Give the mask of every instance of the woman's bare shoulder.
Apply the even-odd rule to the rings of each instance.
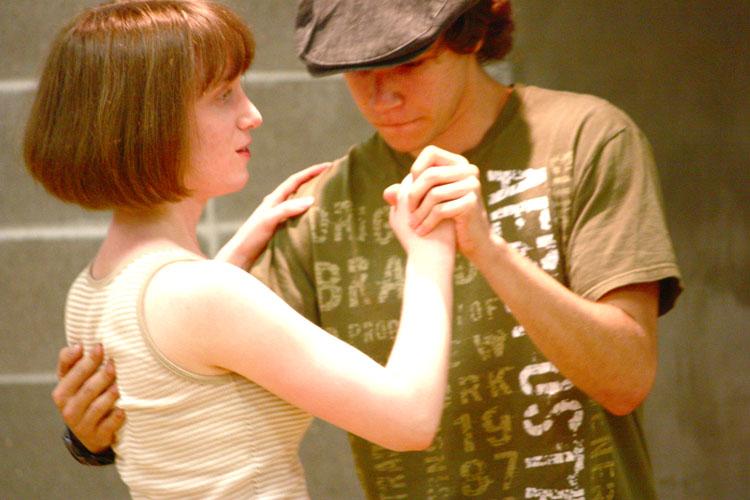
[[[211,259],[196,260],[176,262],[164,267],[154,275],[149,286],[149,294],[171,301],[187,304],[199,302],[206,302],[213,304],[244,295],[257,293],[261,294],[272,293],[259,280],[241,268],[224,262]]]

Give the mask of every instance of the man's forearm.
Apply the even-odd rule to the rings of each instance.
[[[490,243],[484,246],[472,260],[498,296],[510,309],[535,345],[568,379],[611,412],[621,414],[630,412],[645,398],[653,382],[657,364],[656,328],[658,285],[631,290],[627,287],[611,301],[608,297],[596,302],[582,298],[565,287],[498,237],[493,236]]]

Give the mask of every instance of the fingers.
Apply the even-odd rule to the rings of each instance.
[[[83,349],[81,345],[65,346],[59,351],[57,369],[56,374],[59,381],[81,357],[83,353]]]
[[[321,173],[330,167],[333,163],[327,162],[308,167],[291,175],[286,179],[266,197],[264,201],[273,206],[285,200],[291,195],[296,192],[300,186]]]
[[[92,452],[96,452],[111,446],[116,432],[124,423],[125,415],[124,411],[114,406],[119,396],[117,387],[114,383],[93,400],[76,424],[70,427],[78,439]]]
[[[400,187],[400,184],[392,184],[385,189],[383,193],[383,197],[387,204],[391,205],[392,207],[396,205],[399,191]]]
[[[461,178],[457,181],[432,187],[423,197],[420,203],[410,214],[410,225],[415,229],[423,225],[426,218],[431,217],[431,222],[437,223],[449,214],[454,217],[462,212],[479,199],[478,193],[480,189],[479,180],[473,176]],[[419,230],[417,234],[423,234]],[[410,200],[413,190],[410,195]]]
[[[477,198],[475,192],[470,192],[465,195],[457,199],[453,199],[434,206],[426,217],[414,230],[418,235],[423,236],[429,233],[443,221],[452,219],[456,219],[471,209],[471,207],[477,203]]]
[[[221,260],[245,269],[249,268],[266,247],[278,224],[291,217],[301,214],[311,206],[314,200],[310,197],[302,197],[295,199],[288,199],[301,185],[318,175],[330,167],[331,163],[322,163],[304,169],[288,177],[278,187],[268,194],[233,236],[217,253],[214,258]]]
[[[79,389],[98,369],[101,364],[103,357],[103,350],[101,345],[96,345],[87,356],[83,356],[82,352],[77,356],[77,360],[73,361],[75,357],[75,349],[71,358],[66,352],[65,349],[61,350],[58,363],[58,373],[59,381],[52,393],[52,398],[56,405],[60,411],[65,406],[69,398],[73,396]],[[72,366],[67,363],[74,362]]]
[[[298,198],[282,201],[282,202],[269,209],[266,215],[270,227],[275,227],[282,222],[290,218],[298,215],[306,211],[314,202],[314,197],[310,196]]]
[[[434,166],[442,166],[468,164],[468,160],[462,156],[439,148],[435,146],[427,146],[419,154],[412,165],[411,170],[412,176],[415,180],[419,178],[424,171]]]
[[[52,394],[52,398],[60,412],[65,423],[82,443],[91,451],[96,452],[111,446],[114,434],[124,421],[124,412],[114,408],[119,395],[115,381],[115,368],[111,359],[102,367],[104,353],[101,345],[97,345],[85,355],[80,347],[65,348],[60,351],[57,371],[60,379]]]
[[[100,421],[99,428],[99,440],[102,447],[95,451],[100,451],[110,446],[114,441],[116,432],[121,428],[125,421],[125,412],[120,409],[116,408]]]
[[[396,236],[404,249],[408,252],[410,247],[410,242],[416,235],[411,227],[409,227],[408,220],[409,213],[407,207],[407,202],[408,192],[412,184],[411,174],[407,174],[402,180],[400,184],[395,184],[388,187],[384,192],[384,196],[390,205],[389,212],[389,223]]]
[[[414,188],[414,180],[413,175],[409,172],[402,180],[397,189],[395,198],[397,210],[402,211],[406,210],[408,212],[410,208],[409,205],[409,201],[411,192]]]
[[[479,172],[477,167],[467,162],[458,164],[441,166],[434,166],[422,172],[420,176],[414,180],[414,184],[409,194],[409,209],[414,212],[420,204],[422,204],[426,195],[437,186],[439,186],[462,181],[469,178],[475,178],[478,186],[478,180]]]
[[[84,417],[91,409],[92,404],[96,401],[99,406],[109,404],[105,411],[110,410],[117,395],[116,386],[113,386],[115,375],[114,365],[110,360],[104,368],[90,372],[88,378],[84,378],[82,383],[65,386],[61,393],[63,397],[59,397],[53,390],[53,397],[67,425],[72,428],[77,428]],[[106,409],[93,407],[94,414],[101,416]],[[102,400],[98,399],[108,391],[116,391]],[[59,389],[65,379],[58,384]],[[88,358],[84,357],[80,364]],[[78,364],[70,373],[77,369]],[[81,373],[89,373],[87,370]]]

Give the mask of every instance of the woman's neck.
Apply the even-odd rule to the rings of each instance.
[[[137,255],[154,250],[180,247],[199,255],[203,255],[197,236],[197,226],[204,206],[189,200],[142,210],[124,209],[115,209],[107,234],[99,249],[92,265],[92,274],[96,277],[106,276]]]

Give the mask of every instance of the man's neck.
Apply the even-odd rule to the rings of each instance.
[[[492,127],[502,112],[513,89],[494,80],[479,64],[477,70],[469,84],[462,105],[457,112],[447,132],[440,137],[435,145],[461,155],[480,144],[488,130]]]

